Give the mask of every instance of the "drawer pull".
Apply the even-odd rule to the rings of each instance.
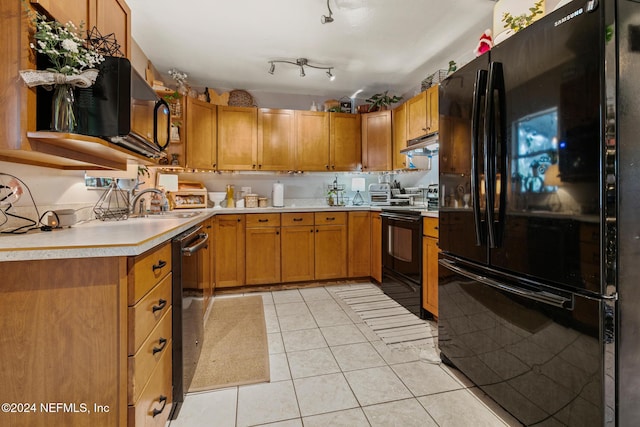
[[[293,218],[294,223],[295,222],[298,222],[303,221],[303,218]]]
[[[161,403],[162,403],[162,407],[159,409],[153,409],[152,414],[153,418],[154,417],[162,413],[164,410],[166,406],[167,402],[167,397],[163,395],[160,395],[158,400],[160,404]]]
[[[265,223],[263,222],[267,222],[270,220],[266,219],[258,219],[258,222]]]
[[[161,337],[158,341],[160,345],[160,347],[153,347],[152,354],[154,355],[159,352],[163,351],[166,346],[167,342],[167,339]]]
[[[162,260],[159,260],[158,264],[154,264],[152,267],[152,269],[154,272],[159,269],[161,269],[167,265],[167,262]]]
[[[437,226],[435,226],[434,229],[437,230],[440,228]]]
[[[336,219],[335,217],[326,217],[325,219],[328,221],[332,221]]]
[[[159,299],[158,304],[159,305],[154,305],[152,308],[152,312],[154,313],[163,309],[166,307],[167,301],[163,299]]]

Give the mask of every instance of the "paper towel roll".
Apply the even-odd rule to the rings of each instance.
[[[284,207],[284,187],[282,183],[277,182],[273,184],[272,197],[272,203],[273,207]]]

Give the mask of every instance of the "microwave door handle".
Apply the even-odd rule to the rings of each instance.
[[[471,126],[471,191],[473,195],[473,213],[476,241],[476,247],[483,244],[484,236],[481,232],[480,209],[480,198],[478,160],[480,137],[480,118],[482,102],[481,102],[486,90],[487,78],[487,70],[478,70],[474,85]]]
[[[495,164],[495,111],[494,96],[496,80],[496,71],[495,62],[491,62],[489,68],[485,101],[484,144],[484,153],[486,208],[489,248],[496,248],[496,238],[494,224],[495,212],[494,214],[495,196]]]
[[[166,112],[170,114],[169,112],[170,110],[166,101],[160,98],[156,103],[154,109],[154,125],[153,129],[154,137],[154,141],[157,147],[162,151],[169,145],[170,141],[170,132],[171,120],[169,115],[166,121],[166,141],[159,141],[158,136],[158,130],[159,122],[158,124],[159,111],[162,106]]]

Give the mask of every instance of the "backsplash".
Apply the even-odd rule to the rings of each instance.
[[[87,189],[84,179],[85,171],[60,170],[0,161],[0,172],[18,177],[28,188],[17,203],[8,212],[37,221],[39,216],[48,210],[61,209],[75,209],[79,221],[93,218],[92,208],[106,190]],[[356,177],[365,178],[365,189],[372,183],[377,183],[379,178],[383,173],[311,172],[296,174],[261,172],[225,173],[181,173],[178,178],[182,181],[195,181],[203,183],[209,191],[224,191],[228,183],[235,186],[236,194],[240,194],[242,187],[251,187],[251,191],[269,199],[270,207],[272,184],[279,181],[284,184],[284,197],[286,206],[311,206],[326,203],[327,187],[337,178],[337,183],[345,186],[345,196],[351,201],[355,192],[351,190],[351,180]],[[391,178],[398,181],[402,187],[423,186],[438,182],[438,174],[437,161],[433,161],[433,169],[426,171],[412,171],[393,173]],[[0,213],[0,231],[22,225],[27,222],[8,216],[6,221]],[[156,177],[152,175],[143,187],[153,186]],[[369,201],[368,191],[361,193],[367,205]]]

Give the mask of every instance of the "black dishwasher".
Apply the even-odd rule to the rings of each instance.
[[[202,294],[198,290],[198,284],[202,282],[203,263],[209,261],[203,258],[203,251],[207,246],[209,237],[201,226],[196,226],[175,237],[172,241],[172,252],[173,274],[172,285],[173,323],[172,327],[173,339],[173,407],[170,419],[177,417],[192,380],[200,354],[204,331],[203,316],[203,301]]]

